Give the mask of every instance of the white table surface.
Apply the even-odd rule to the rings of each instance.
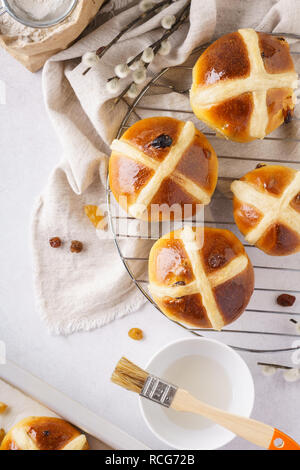
[[[138,312],[93,332],[76,334],[66,337],[54,337],[49,335],[36,310],[33,289],[30,244],[30,220],[33,203],[47,181],[48,175],[60,158],[60,145],[48,119],[44,106],[41,87],[41,73],[33,74],[27,71],[5,52],[0,50],[0,80],[5,80],[7,92],[7,104],[0,106],[1,129],[0,134],[0,223],[1,229],[0,272],[0,339],[6,343],[8,358],[120,427],[154,449],[165,449],[164,445],[153,436],[144,423],[139,411],[136,395],[126,392],[111,384],[109,378],[115,364],[122,354],[139,361],[142,366],[156,351],[167,343],[190,334],[170,322],[148,304]],[[270,378],[263,377],[256,364],[261,357],[257,355],[243,354],[254,375],[256,392],[256,399],[253,417],[269,423],[290,434],[296,440],[300,441],[299,383],[287,384],[280,373]],[[146,336],[143,342],[133,342],[126,334],[131,327],[142,327]],[[236,438],[226,449],[255,449],[252,445]],[[290,361],[291,354],[287,353],[280,358],[281,362]],[[264,355],[263,360],[280,360],[273,355]],[[284,344],[292,345],[292,339]]]

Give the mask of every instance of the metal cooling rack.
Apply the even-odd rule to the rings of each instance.
[[[300,319],[300,312],[295,308],[283,310],[274,302],[278,294],[287,292],[300,295],[300,258],[299,254],[288,257],[271,257],[246,243],[236,227],[232,216],[230,183],[252,169],[260,162],[268,162],[286,164],[300,170],[300,127],[300,114],[298,105],[293,121],[289,124],[284,125],[263,140],[248,144],[238,144],[218,138],[210,128],[200,129],[209,139],[215,149],[219,159],[219,177],[217,189],[210,205],[205,208],[204,225],[230,229],[241,239],[251,259],[255,270],[256,285],[252,299],[246,311],[248,315],[242,315],[234,324],[235,328],[224,328],[221,333],[208,329],[190,328],[181,323],[169,320],[200,338],[204,333],[216,335],[226,343],[238,340],[240,344],[230,344],[234,349],[245,352],[256,353],[272,353],[298,350],[300,346],[288,347],[281,342],[285,340],[300,340],[300,336],[291,330],[290,318]],[[184,65],[166,68],[153,77],[131,104],[122,98],[128,110],[121,124],[116,139],[120,137],[133,123],[142,118],[158,115],[171,115],[180,119],[188,118],[194,121],[198,127],[202,124],[195,119],[190,107],[183,109],[153,108],[147,99],[149,92],[175,92],[187,96],[192,80],[192,68],[200,53],[208,47],[209,43],[195,50]],[[127,226],[139,222],[125,213],[120,215],[116,209],[118,205],[112,194],[107,179],[107,202],[110,226],[119,255],[129,275],[136,286],[154,307],[164,314],[153,300],[147,289],[148,281],[146,275],[140,275],[147,272],[148,256],[130,256],[125,254],[122,245],[122,240],[126,239],[136,243],[145,238],[142,233],[121,233],[120,223],[125,221]],[[293,50],[293,44],[300,36],[281,34],[275,36],[283,36],[290,42],[291,50],[297,71],[300,73],[300,51]],[[172,83],[173,73],[182,74],[183,90],[178,90]],[[278,348],[266,348],[267,337],[276,337],[279,343]],[[249,342],[254,335],[260,347],[245,347],[245,336]],[[269,326],[252,329],[251,325],[259,323],[268,317]],[[281,327],[283,331],[274,331],[274,321]],[[258,156],[262,150],[267,158],[263,159]],[[186,223],[196,222],[195,220],[189,219],[181,222]],[[161,225],[156,239],[162,235]],[[238,175],[236,173],[237,161],[240,166]],[[220,211],[216,210],[219,205]]]

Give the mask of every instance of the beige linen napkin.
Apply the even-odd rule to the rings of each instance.
[[[116,16],[69,49],[50,59],[44,69],[43,82],[46,106],[63,148],[62,160],[52,174],[45,190],[37,202],[33,220],[33,246],[35,265],[34,269],[36,293],[42,316],[53,334],[66,334],[98,327],[138,309],[144,300],[131,281],[118,256],[115,245],[108,233],[97,230],[97,234],[85,215],[83,208],[85,204],[105,203],[105,186],[109,144],[115,136],[128,107],[121,101],[116,107],[105,89],[106,79],[113,75],[114,66],[141,51],[161,35],[160,23],[162,15],[175,13],[185,4],[185,0],[178,0],[165,11],[146,23],[127,33],[101,60],[99,65],[83,76],[84,65],[80,63],[80,58],[84,52],[95,49],[108,43],[122,27],[138,14],[138,7],[133,7]],[[190,24],[184,25],[172,38],[172,50],[169,56],[156,58],[150,69],[151,75],[165,66],[183,63],[193,49],[211,38],[217,23],[216,34],[249,26],[258,29],[297,32],[299,13],[295,0],[276,1],[270,0],[262,1],[222,0],[192,0]],[[150,98],[152,106],[165,104],[190,107],[187,98],[172,93],[167,96],[157,95]],[[72,239],[83,241],[85,250],[79,254],[70,254],[69,245]],[[130,241],[124,241],[122,250],[132,254],[142,253],[143,244],[130,245]],[[60,236],[64,242],[63,248],[51,249],[47,240],[54,236]],[[116,3],[124,7],[124,0]]]

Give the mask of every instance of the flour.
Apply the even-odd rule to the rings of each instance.
[[[10,7],[17,17],[24,20],[49,22],[55,20],[64,15],[71,5],[73,0],[8,0]]]
[[[7,12],[0,17],[0,35],[1,35],[11,38],[10,45],[18,48],[23,47],[31,43],[40,42],[47,39],[54,34],[66,28],[69,23],[73,21],[77,8],[62,22],[55,26],[47,28],[34,28],[28,27],[16,21]],[[51,21],[51,17],[57,18],[57,16],[62,16],[69,7],[72,2],[71,0],[8,0],[11,7],[16,14],[25,20],[27,19],[39,21]],[[19,7],[19,13],[17,10]]]

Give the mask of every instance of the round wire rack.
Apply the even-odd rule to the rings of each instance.
[[[300,339],[294,328],[300,315],[297,304],[285,310],[276,303],[276,298],[280,293],[300,294],[299,286],[300,280],[300,253],[287,257],[271,257],[245,242],[238,230],[233,219],[230,186],[231,182],[254,168],[261,162],[273,164],[286,164],[300,171],[300,108],[296,106],[295,115],[291,123],[282,126],[264,139],[247,144],[240,144],[221,139],[210,129],[198,121],[194,116],[187,99],[184,106],[179,109],[175,104],[179,101],[174,99],[174,105],[157,107],[152,105],[150,94],[165,93],[174,93],[187,98],[192,81],[192,67],[199,56],[207,47],[209,43],[195,50],[184,65],[164,68],[148,82],[134,101],[130,105],[123,96],[122,101],[129,107],[116,136],[117,140],[135,122],[145,117],[160,115],[192,120],[210,140],[219,158],[219,178],[217,188],[210,205],[205,207],[203,224],[212,227],[225,228],[234,232],[242,242],[254,266],[256,283],[254,293],[246,311],[234,324],[234,328],[225,327],[220,333],[210,329],[191,328],[179,322],[169,320],[193,334],[200,337],[213,334],[238,351],[253,353],[272,353],[294,351],[300,348],[300,343],[290,345]],[[129,275],[136,286],[154,307],[165,316],[153,299],[147,289],[148,283],[147,274],[148,254],[153,243],[166,232],[162,223],[157,223],[154,237],[151,230],[151,238],[147,227],[121,210],[110,190],[108,177],[107,182],[107,203],[110,228],[120,257]],[[152,241],[144,247],[142,256],[125,253],[122,244],[123,240],[129,240],[134,244],[147,239]],[[297,72],[300,73],[300,52],[295,45],[300,36],[284,34],[275,34],[285,37],[289,43]],[[181,221],[181,226],[185,224],[198,224],[200,220],[196,218]],[[180,90],[174,83],[174,75],[182,85]],[[278,345],[274,349],[274,336]],[[268,339],[273,342],[268,348]],[[291,344],[284,344],[288,339]],[[260,326],[254,329],[253,325]]]

